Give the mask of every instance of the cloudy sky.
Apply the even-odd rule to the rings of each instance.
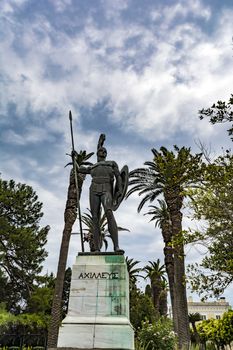
[[[95,151],[99,133],[105,133],[109,159],[114,159],[121,168],[126,162],[131,170],[152,159],[151,147],[191,146],[193,152],[198,151],[197,143],[201,141],[216,154],[220,153],[222,148],[230,147],[231,143],[227,135],[225,126],[212,126],[206,121],[199,121],[198,110],[209,106],[219,99],[228,100],[232,92],[233,76],[233,55],[232,46],[233,24],[233,0],[50,0],[1,0],[0,5],[0,82],[1,86],[0,105],[0,171],[3,179],[13,179],[33,186],[43,204],[44,217],[42,223],[51,225],[47,247],[49,254],[45,264],[45,271],[56,271],[63,224],[63,217],[69,172],[64,166],[69,160],[66,153],[71,151],[71,145],[68,112],[73,111],[76,150],[85,149],[89,152]],[[136,195],[123,203],[116,213],[118,225],[130,228],[130,233],[120,233],[120,243],[128,256],[141,261],[144,265],[150,260],[163,259],[161,234],[143,213],[139,215],[136,210],[139,201]],[[80,247],[79,237],[74,235],[71,240],[68,264],[71,266]],[[200,260],[200,247],[187,247],[187,262]],[[88,191],[89,183],[87,179],[81,203],[82,212],[88,207]],[[224,293],[233,306],[232,288]],[[183,225],[189,225],[186,217]],[[78,223],[73,230],[78,231]]]

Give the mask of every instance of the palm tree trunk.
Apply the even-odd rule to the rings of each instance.
[[[167,243],[164,248],[165,264],[167,274],[168,278],[169,288],[171,301],[172,311],[174,330],[177,335],[178,333],[178,319],[176,301],[175,288],[174,283],[175,285],[174,272],[174,264],[173,249],[171,246],[171,242],[169,243],[168,241],[168,245]]]
[[[186,285],[185,278],[184,255],[184,250],[182,246],[178,246],[175,250],[174,257],[174,261],[175,283],[175,289],[176,299],[178,311],[178,326],[179,342],[180,348],[185,349],[189,349],[190,335],[189,329],[188,310],[187,304]]]
[[[200,336],[197,330],[195,322],[190,323],[192,324],[193,331],[195,342],[196,344],[200,346]]]
[[[165,289],[163,289],[160,294],[159,303],[159,312],[161,316],[166,317],[167,317],[168,313],[167,295],[167,290]]]
[[[159,305],[161,289],[161,281],[158,279],[152,279],[151,281],[152,299],[154,307],[156,311],[157,317],[159,314]]]
[[[48,348],[53,348],[57,347],[58,333],[61,320],[61,310],[62,296],[64,281],[67,259],[70,239],[72,228],[77,216],[77,208],[78,202],[77,197],[77,193],[75,185],[74,173],[71,169],[67,198],[66,206],[64,214],[64,221],[65,221],[60,250],[56,281],[52,307],[51,318],[50,324],[48,332]],[[79,176],[79,181],[78,186],[80,195],[83,180]]]
[[[178,333],[178,319],[176,303],[176,297],[174,289],[174,285],[175,281],[174,276],[174,257],[172,243],[172,235],[171,224],[166,221],[164,221],[161,227],[162,228],[162,232],[163,238],[165,244],[164,251],[164,258],[165,266],[168,278],[169,288],[171,301],[172,311],[174,330],[177,335]]]
[[[180,190],[176,189],[173,193],[167,194],[166,199],[167,204],[171,219],[172,225],[172,232],[174,251],[174,293],[175,307],[178,320],[178,343],[179,349],[188,349],[190,340],[189,322],[186,290],[185,273],[184,248],[183,244],[182,227],[182,215],[181,210],[183,199],[180,194]]]

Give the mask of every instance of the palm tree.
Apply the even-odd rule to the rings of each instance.
[[[88,242],[90,247],[90,251],[94,251],[93,240],[93,219],[89,209],[87,210],[90,212],[82,214],[82,223],[84,223],[85,227],[83,230],[84,234],[84,242]],[[100,233],[101,237],[100,238],[100,246],[101,248],[104,242],[105,248],[107,251],[108,243],[106,238],[109,237],[109,233],[107,229],[106,228],[107,224],[107,220],[106,215],[101,213],[102,210],[100,208],[100,219],[99,223],[100,229]]]
[[[161,316],[166,317],[167,317],[168,313],[168,301],[167,303],[168,290],[169,290],[167,281],[166,280],[162,280],[161,285],[162,288],[159,299],[159,312]]]
[[[172,234],[172,228],[171,221],[169,213],[166,202],[162,199],[158,199],[159,206],[150,205],[149,207],[151,208],[148,213],[145,214],[153,215],[150,221],[155,221],[155,227],[160,227],[164,242],[164,260],[167,274],[168,278],[170,295],[171,299],[172,311],[174,323],[174,329],[177,334],[178,332],[178,316],[176,313],[177,308],[175,306],[176,301],[175,297],[174,286],[174,257],[173,253]]]
[[[88,242],[90,247],[90,251],[94,251],[93,240],[93,231],[94,225],[92,216],[90,210],[88,209],[89,212],[83,214],[81,219],[83,223],[87,226],[83,229],[84,233],[84,241]],[[106,251],[108,247],[108,243],[107,238],[111,238],[111,236],[108,229],[108,225],[107,218],[105,212],[102,216],[102,209],[100,209],[100,220],[99,222],[101,238],[100,246],[101,248],[104,242],[105,248]],[[129,231],[128,229],[121,227],[117,226],[118,231]]]
[[[154,262],[149,261],[149,265],[146,265],[143,270],[147,273],[146,274],[145,278],[149,277],[151,284],[152,299],[155,309],[158,313],[159,315],[160,303],[160,298],[162,290],[163,290],[162,281],[166,280],[164,275],[165,273],[165,266],[160,264],[160,260],[158,259],[156,260],[158,261]]]
[[[182,230],[182,208],[184,197],[188,195],[187,189],[194,184],[200,174],[201,164],[201,153],[194,156],[190,153],[190,148],[183,147],[180,149],[174,145],[175,153],[167,150],[165,147],[161,147],[159,151],[152,149],[153,157],[153,161],[148,161],[144,163],[147,167],[133,170],[130,174],[130,180],[129,185],[133,186],[128,192],[127,197],[136,191],[143,197],[138,206],[138,213],[146,202],[153,202],[158,196],[162,195],[166,203],[171,226],[174,260],[174,292],[176,296],[176,312],[178,316],[176,321],[178,322],[177,327],[179,344],[179,348],[188,348],[190,339],[188,315],[187,301],[185,281],[184,248]]]
[[[125,261],[126,259],[127,268],[129,275],[129,284],[130,290],[134,288],[135,287],[136,289],[136,285],[137,279],[138,277],[142,277],[140,274],[140,272],[143,270],[139,267],[134,267],[141,262],[135,260],[132,258],[128,258],[128,256],[126,256]]]
[[[202,320],[201,315],[201,314],[197,312],[195,313],[189,313],[189,321],[191,324],[193,329],[193,333],[195,341],[195,342],[198,346],[200,343],[200,336],[197,330],[196,326],[196,322],[200,321]]]
[[[52,307],[51,318],[48,333],[48,348],[53,348],[57,347],[57,343],[58,337],[59,327],[61,319],[61,308],[63,287],[66,267],[69,245],[69,243],[73,225],[76,219],[77,215],[78,201],[79,203],[83,182],[86,176],[82,174],[77,175],[78,188],[76,188],[76,183],[74,173],[74,169],[72,169],[70,173],[69,185],[68,189],[66,205],[64,215],[64,220],[65,222],[63,231],[58,264],[57,275],[55,284],[55,288]],[[75,157],[77,166],[91,164],[87,161],[94,153],[87,154],[86,151],[80,151],[80,153],[75,152]],[[66,165],[73,164],[74,163],[69,163]]]

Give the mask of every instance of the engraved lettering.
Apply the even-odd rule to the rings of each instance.
[[[112,275],[112,279],[118,279],[119,277],[118,276],[118,272],[113,273],[115,272],[113,272]]]
[[[81,272],[78,278],[81,279],[119,279],[119,277],[118,272],[110,272],[112,273],[104,272],[97,272],[99,273],[91,272]]]

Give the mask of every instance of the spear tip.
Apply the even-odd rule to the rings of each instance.
[[[71,122],[72,119],[72,114],[70,109],[69,114],[69,118]]]

